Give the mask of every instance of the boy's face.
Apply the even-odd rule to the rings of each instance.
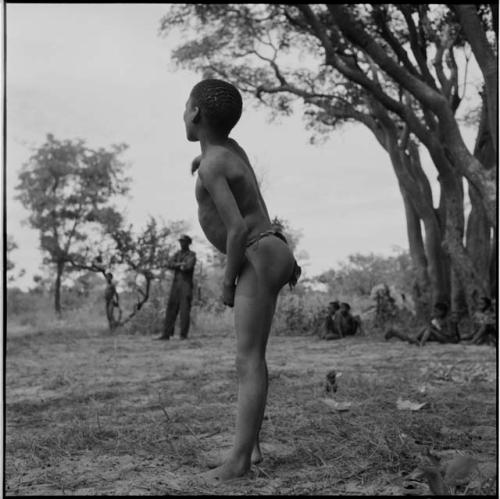
[[[184,124],[185,122],[186,136],[188,141],[197,141],[198,139],[196,132],[196,126],[194,121],[199,112],[199,108],[193,105],[192,101],[191,96],[187,100],[183,116]]]

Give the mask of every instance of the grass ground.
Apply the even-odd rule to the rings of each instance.
[[[97,327],[19,328],[8,325],[6,359],[6,436],[5,495],[97,495],[234,494],[401,495],[406,475],[416,467],[426,447],[443,456],[464,452],[478,460],[481,480],[494,474],[497,457],[496,351],[492,347],[461,345],[427,345],[422,348],[371,337],[352,338],[327,342],[314,337],[271,336],[268,352],[270,389],[262,435],[264,459],[247,477],[211,488],[195,479],[205,468],[205,458],[231,446],[236,397],[236,381],[234,367],[234,342],[231,333],[192,329],[190,341],[153,342],[148,336],[108,332]],[[332,396],[324,392],[325,374],[334,368],[340,374],[334,401],[351,404],[348,410],[338,412],[324,401]],[[398,398],[427,404],[415,411],[397,409]],[[458,489],[458,493],[496,493],[496,481],[492,489],[474,489],[473,483]]]

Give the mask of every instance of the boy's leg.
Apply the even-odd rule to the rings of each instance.
[[[277,245],[274,258],[263,250],[261,254],[251,256],[244,265],[238,280],[235,296],[235,324],[237,339],[238,402],[234,445],[229,455],[223,465],[205,474],[207,478],[225,480],[243,475],[250,467],[252,451],[258,444],[258,435],[264,415],[267,393],[268,378],[265,357],[267,342],[275,309],[278,292],[286,282],[292,271],[293,259],[289,250],[281,241],[270,237],[273,241],[271,245]],[[264,239],[259,244],[264,246]],[[269,250],[269,244],[265,245]]]

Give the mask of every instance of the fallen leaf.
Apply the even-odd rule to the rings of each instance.
[[[444,478],[446,483],[451,486],[464,485],[470,481],[473,471],[477,469],[478,462],[470,456],[464,455],[458,455],[447,464]]]
[[[404,400],[400,398],[399,397],[396,403],[398,409],[401,410],[408,410],[415,411],[419,410],[427,404],[427,402],[420,403],[414,402],[412,402],[408,400]]]
[[[321,399],[327,406],[339,412],[348,411],[351,406],[352,406],[352,402],[338,402],[330,398],[325,398]]]

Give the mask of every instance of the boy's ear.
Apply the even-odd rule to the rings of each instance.
[[[194,114],[192,120],[193,123],[197,123],[200,121],[201,117],[201,113],[200,108],[196,106],[195,108],[194,106]]]

